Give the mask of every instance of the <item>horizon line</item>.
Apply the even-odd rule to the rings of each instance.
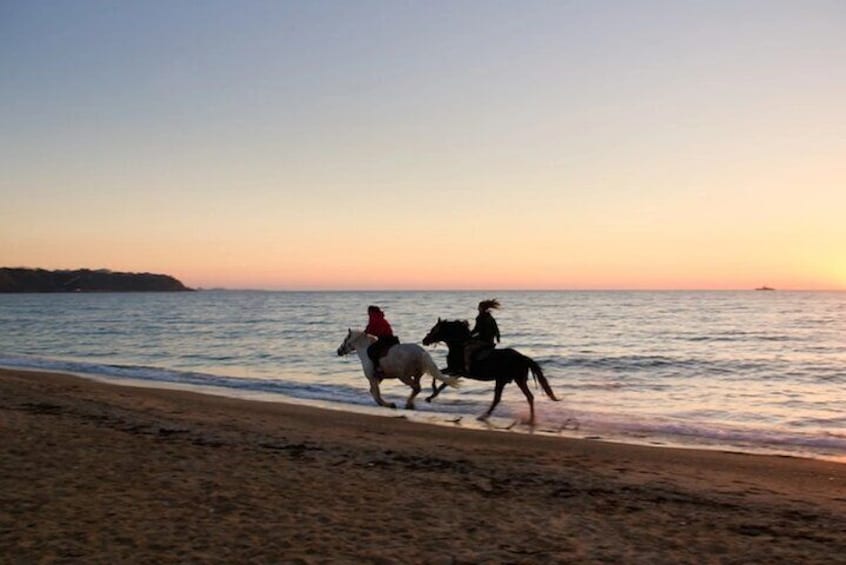
[[[648,292],[752,292],[763,290],[756,288],[634,288],[548,288],[528,289],[524,288],[474,289],[464,289],[388,288],[253,288],[207,287],[197,286],[192,289],[198,291],[260,292],[370,292],[374,293],[383,292],[406,292],[483,293],[487,294],[505,292]],[[845,288],[770,288],[770,292],[845,292]]]

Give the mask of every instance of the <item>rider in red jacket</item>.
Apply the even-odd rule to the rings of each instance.
[[[390,324],[386,319],[382,310],[377,306],[372,305],[368,307],[369,322],[365,329],[365,333],[376,336],[378,340],[369,346],[367,352],[369,357],[374,365],[374,374],[380,381],[384,378],[384,374],[379,364],[379,360],[382,356],[386,355],[391,346],[400,342],[394,335]]]
[[[380,338],[393,336],[393,331],[391,326],[384,316],[384,312],[377,306],[371,306],[368,307],[369,320],[364,332]]]

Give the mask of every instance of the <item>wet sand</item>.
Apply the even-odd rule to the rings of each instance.
[[[576,562],[635,563],[846,563],[846,464],[793,458],[623,445],[592,441],[461,429],[413,423],[401,417],[380,417],[285,404],[230,399],[178,391],[124,387],[64,375],[0,370],[0,563],[331,562],[362,563],[546,563]]]

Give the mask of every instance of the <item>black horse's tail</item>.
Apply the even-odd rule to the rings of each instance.
[[[530,370],[537,386],[538,382],[549,398],[555,401],[559,401],[560,399],[556,397],[541,369],[541,368],[535,361],[528,357],[526,357]]]

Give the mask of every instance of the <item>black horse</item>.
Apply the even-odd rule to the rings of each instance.
[[[535,419],[534,408],[534,397],[528,386],[528,377],[530,370],[535,380],[551,400],[558,401],[539,365],[530,358],[512,349],[489,349],[477,353],[471,363],[470,371],[465,371],[465,346],[471,341],[469,323],[465,320],[448,321],[439,319],[422,341],[424,345],[440,342],[446,343],[448,348],[446,372],[481,381],[495,381],[495,392],[493,402],[489,408],[479,419],[487,419],[500,401],[504,386],[513,380],[525,395],[530,406],[530,423],[534,424]],[[442,391],[444,386],[436,387],[433,382],[434,393],[425,400],[429,401]]]

